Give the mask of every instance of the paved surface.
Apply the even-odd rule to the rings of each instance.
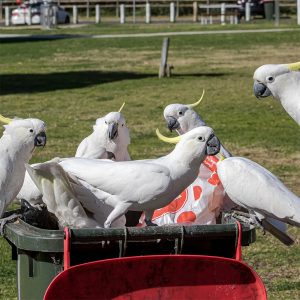
[[[24,34],[0,34],[0,40],[24,40],[49,40],[54,39],[77,38],[104,38],[102,39],[111,38],[124,38],[147,37],[154,37],[177,36],[205,35],[218,34],[234,34],[257,33],[262,33],[287,32],[296,31],[300,32],[300,28],[275,28],[273,29],[258,29],[236,30],[219,30],[211,31],[213,30],[203,31],[194,31],[172,32],[145,33],[129,34],[111,34],[91,35],[87,35],[65,34],[61,35],[53,34],[38,35]]]

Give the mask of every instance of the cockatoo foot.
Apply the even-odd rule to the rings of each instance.
[[[7,223],[16,221],[18,218],[22,216],[22,215],[14,213],[15,214],[10,215],[7,217],[0,219],[0,236],[3,236],[4,234],[4,227]]]
[[[158,225],[154,223],[150,220],[145,219],[145,222],[147,226],[158,226]]]

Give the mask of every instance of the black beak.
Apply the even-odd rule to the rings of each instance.
[[[44,147],[46,144],[47,139],[46,134],[45,132],[42,132],[37,135],[36,136],[34,140],[34,145],[37,147]]]
[[[271,95],[271,91],[269,90],[267,86],[262,83],[258,82],[255,82],[253,88],[254,95],[258,98],[262,98],[267,97]]]
[[[176,130],[177,129],[181,126],[180,125],[177,119],[171,116],[167,116],[166,118],[167,124],[168,129],[172,132],[172,130]]]
[[[116,123],[109,123],[108,128],[108,136],[110,140],[111,140],[115,139],[118,135],[118,124]]]
[[[216,155],[220,150],[220,142],[218,138],[213,134],[209,137],[209,138],[207,142],[206,153],[208,155]]]

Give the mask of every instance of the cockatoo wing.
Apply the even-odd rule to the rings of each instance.
[[[57,217],[60,227],[68,226],[77,228],[92,227],[99,227],[98,223],[93,219],[89,218],[79,202],[76,198],[75,193],[69,181],[69,177],[60,166],[57,162],[53,161],[54,162],[50,162],[37,165],[33,168],[30,164],[25,166],[29,174],[42,193],[44,202],[47,206],[48,211],[52,213]]]
[[[276,177],[270,172],[258,164],[248,159],[239,157],[230,157],[218,163],[217,168],[218,175],[226,192],[233,201],[242,206],[266,216],[274,218],[293,225],[300,226],[300,199],[293,193]]]
[[[119,196],[129,202],[133,202],[141,204],[150,200],[157,194],[163,193],[168,187],[170,182],[169,171],[166,167],[152,163],[147,163],[135,161],[119,162],[111,162],[100,160],[96,160],[80,158],[69,158],[61,161],[60,164],[64,169],[64,170],[78,178],[81,182],[85,182],[90,186],[97,190],[101,191],[103,200],[110,205],[115,206],[117,201],[120,201]],[[101,198],[99,192],[97,197]],[[118,199],[114,199],[116,195]]]
[[[43,196],[39,189],[38,188],[35,184],[31,177],[26,170],[23,185],[16,198],[20,200],[23,199],[27,201],[34,207],[39,206],[39,205],[43,204],[42,196]],[[38,166],[40,164],[32,164],[31,167],[34,168]]]

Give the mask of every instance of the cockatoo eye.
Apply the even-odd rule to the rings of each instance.
[[[179,115],[183,115],[183,112],[181,111],[179,111]]]
[[[272,76],[268,76],[266,79],[268,83],[272,83],[274,81],[274,77]]]
[[[122,128],[124,125],[125,124],[122,124]]]
[[[107,124],[107,121],[105,121],[105,124]]]
[[[198,138],[199,141],[204,141],[204,137],[200,136]]]
[[[35,131],[32,129],[30,129],[29,132],[32,133]]]

